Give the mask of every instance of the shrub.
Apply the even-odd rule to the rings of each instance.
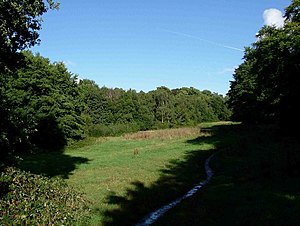
[[[88,220],[88,213],[87,202],[83,197],[83,195],[77,192],[66,184],[61,178],[54,178],[50,179],[46,177],[25,172],[9,166],[8,168],[4,169],[0,176],[0,219],[1,225],[63,225],[86,224]]]
[[[116,124],[104,125],[100,124],[92,125],[88,128],[88,134],[93,137],[98,137],[113,136],[117,136],[122,135],[126,133],[136,132],[140,130],[138,124],[134,123],[128,123],[126,124]]]

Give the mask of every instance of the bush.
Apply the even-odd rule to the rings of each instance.
[[[66,184],[61,178],[55,178],[51,179],[37,175],[31,174],[12,167],[8,167],[0,174],[0,219],[1,225],[65,225],[84,224],[88,223],[88,213],[87,202],[80,193],[77,192]]]
[[[140,130],[140,127],[135,123],[129,123],[125,124],[116,124],[104,125],[100,124],[92,125],[88,128],[88,132],[89,136],[96,137],[115,136],[122,135],[126,133],[136,132]]]

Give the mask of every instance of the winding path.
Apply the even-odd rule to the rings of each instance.
[[[206,159],[205,164],[205,169],[207,176],[206,180],[200,182],[183,196],[169,203],[149,214],[142,220],[137,224],[134,226],[147,226],[152,224],[165,214],[168,211],[174,207],[185,199],[195,194],[196,192],[210,181],[213,175],[213,172],[209,165],[209,163],[211,159],[215,154],[213,154],[208,158]]]

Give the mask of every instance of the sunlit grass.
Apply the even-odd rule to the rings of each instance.
[[[92,203],[92,224],[100,225],[104,219],[103,213],[118,207],[107,202],[107,197],[111,195],[121,196],[125,196],[128,189],[132,188],[132,183],[137,182],[143,183],[146,187],[151,185],[161,177],[163,169],[168,169],[170,161],[183,159],[186,154],[191,151],[202,151],[210,150],[214,148],[212,144],[204,144],[196,146],[186,141],[197,138],[201,135],[199,128],[184,128],[182,129],[176,129],[142,132],[126,135],[122,137],[101,138],[93,140],[92,145],[76,148],[70,148],[64,153],[73,157],[83,157],[89,160],[88,164],[79,165],[72,173],[67,181],[71,185],[78,188],[85,193],[87,197]],[[203,162],[198,163],[202,166]]]

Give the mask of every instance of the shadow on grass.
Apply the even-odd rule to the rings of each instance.
[[[187,142],[195,144],[195,151],[186,151],[184,158],[170,161],[166,167],[160,171],[161,174],[159,179],[154,183],[146,187],[142,182],[138,181],[132,183],[124,196],[119,196],[112,194],[107,197],[107,203],[114,204],[116,208],[99,214],[104,215],[104,225],[108,226],[111,225],[133,225],[139,222],[144,217],[151,212],[186,194],[190,189],[200,182],[206,179],[206,175],[204,165],[205,160],[215,151],[214,149],[206,150],[201,150],[201,144],[207,143],[213,144],[219,141],[213,136],[204,136]]]
[[[203,144],[214,144],[216,149],[205,151],[194,150],[186,153],[183,159],[171,161],[167,167],[161,171],[161,176],[155,183],[148,187],[138,181],[132,183],[131,187],[124,196],[111,195],[107,197],[107,202],[116,205],[115,209],[109,210],[104,213],[105,220],[103,225],[134,225],[149,213],[183,195],[197,183],[206,178],[203,165],[206,158],[213,152],[222,151],[212,159],[211,166],[215,173],[211,182],[192,197],[185,200],[157,221],[154,225],[291,225],[299,225],[300,219],[300,182],[297,167],[293,176],[289,175],[290,153],[297,163],[293,165],[298,166],[300,157],[298,152],[299,148],[299,143],[283,138],[272,129],[261,127],[247,127],[240,125],[222,125],[210,128],[205,132],[211,136],[202,136],[186,142],[199,147]]]
[[[217,149],[222,150],[212,161],[211,165],[215,172],[213,179],[209,185],[202,192],[198,192],[193,198],[187,200],[169,212],[155,224],[159,225],[232,225],[236,226],[245,225],[261,225],[259,226],[270,225],[274,226],[285,225],[293,226],[299,225],[300,219],[300,193],[299,162],[300,158],[299,151],[299,143],[291,138],[281,136],[273,127],[233,125],[219,128],[215,131]],[[197,139],[189,142],[197,144],[203,142]],[[293,162],[289,161],[292,155]]]
[[[69,177],[79,164],[87,164],[90,160],[86,158],[80,157],[76,157],[65,154],[64,151],[53,151],[51,152],[41,153],[32,155],[24,156],[23,160],[19,166],[20,169],[31,172],[31,173],[40,174],[48,177],[52,177],[59,176],[67,180]]]

